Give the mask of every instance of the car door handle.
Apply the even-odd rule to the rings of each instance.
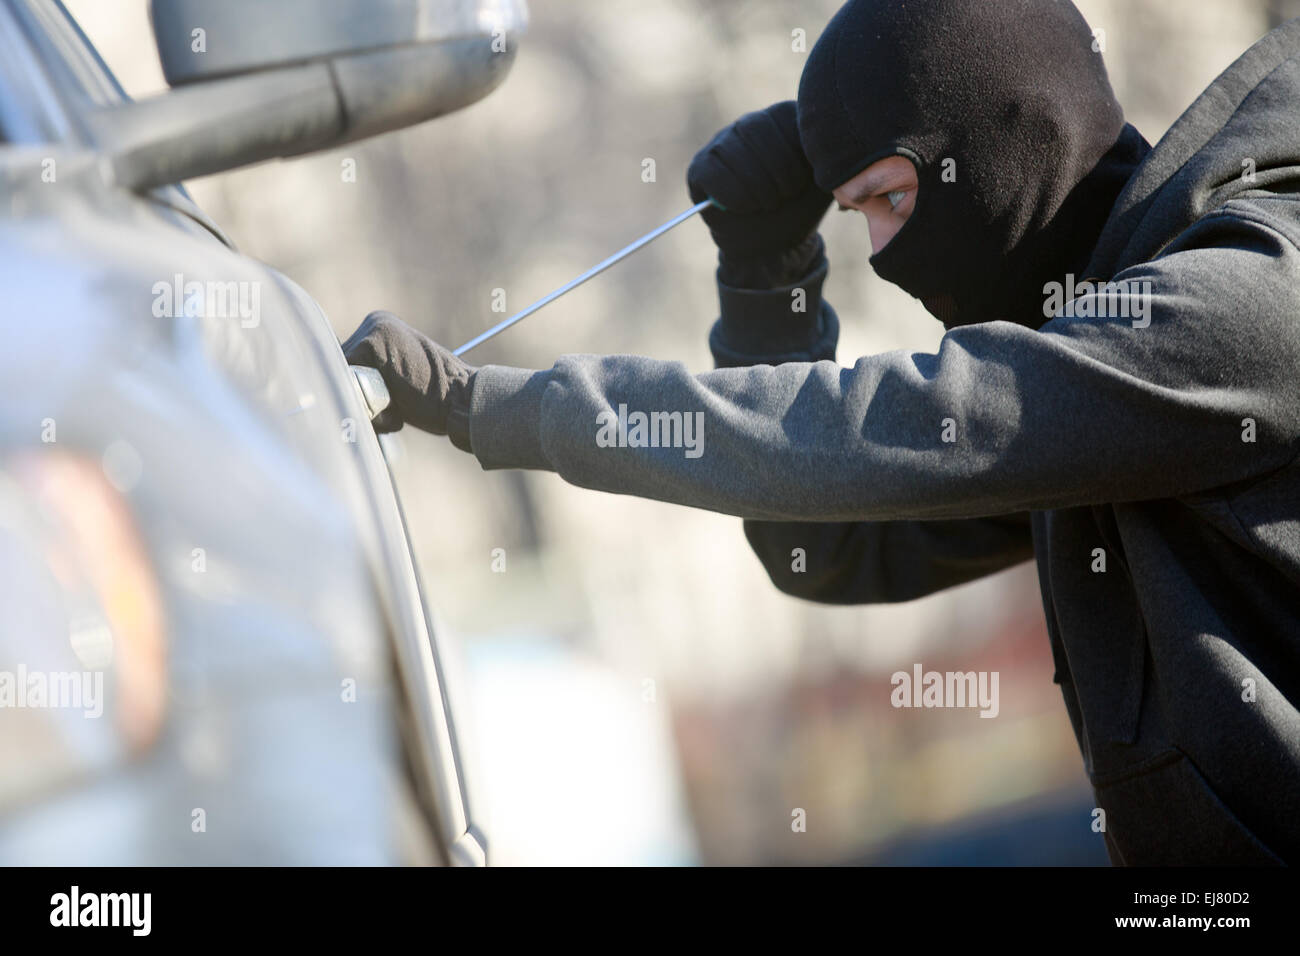
[[[363,399],[372,422],[391,402],[389,391],[379,371],[370,367],[349,365],[351,372]]]

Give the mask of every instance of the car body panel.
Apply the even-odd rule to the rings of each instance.
[[[484,862],[482,837],[469,818],[437,648],[391,477],[363,402],[324,315],[308,294],[272,268],[237,253],[180,189],[167,186],[140,196],[114,187],[96,147],[69,132],[68,142],[0,146],[0,262],[9,348],[0,358],[7,400],[0,404],[0,478],[12,470],[10,556],[43,582],[46,540],[24,530],[21,505],[47,491],[50,460],[96,465],[141,541],[165,621],[165,709],[148,747],[121,731],[131,703],[119,681],[131,656],[106,668],[112,692],[101,723],[43,714],[0,748],[0,762],[30,758],[41,741],[61,744],[30,792],[0,788],[0,860],[11,862],[165,863]],[[34,120],[45,109],[73,114],[94,99],[65,85],[74,70],[42,61],[42,77],[23,74],[45,93],[16,90],[13,70],[0,67],[0,98],[33,95],[25,109],[0,109],[4,131],[60,130],[60,122]],[[35,632],[0,625],[0,669],[32,648],[32,634],[66,634],[59,606],[42,606]],[[55,5],[5,0],[0,5],[0,50],[24,49],[13,29],[26,13]],[[79,42],[72,32],[26,48],[33,59]],[[46,664],[68,657],[66,648],[46,647]],[[211,828],[194,830],[199,810]]]

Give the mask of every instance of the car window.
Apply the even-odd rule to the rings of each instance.
[[[0,0],[0,141],[17,144],[67,141],[75,137],[71,121],[38,54],[31,44],[27,28],[12,5]]]
[[[80,121],[81,114],[90,109],[112,107],[132,100],[61,0],[0,0],[0,141],[85,144],[92,137]],[[177,210],[233,248],[228,238],[194,203],[182,183],[154,188],[148,195]]]
[[[20,13],[29,21],[32,38],[47,65],[60,74],[61,85],[90,104],[101,107],[119,104],[130,99],[74,19],[59,0],[14,0]]]

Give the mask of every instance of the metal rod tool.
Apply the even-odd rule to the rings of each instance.
[[[618,251],[582,274],[467,342],[454,350],[453,354],[459,356],[478,346],[568,292],[594,277],[671,229],[713,204],[713,200],[707,199],[697,204]]]

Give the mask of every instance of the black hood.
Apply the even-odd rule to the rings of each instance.
[[[1124,268],[1154,258],[1163,247],[1207,213],[1250,191],[1300,192],[1300,22],[1300,17],[1282,24],[1253,45],[1226,70],[1188,108],[1145,159],[1115,203],[1086,269],[1087,275],[1107,280]]]
[[[916,165],[919,185],[916,204],[907,223],[871,262],[880,275],[920,299],[948,327],[1000,319],[1041,326],[1044,284],[1085,266],[1115,200],[1150,147],[1135,129],[1125,124],[1088,24],[1068,0],[851,0],[834,17],[810,53],[798,91],[800,137],[820,187],[831,191],[880,158],[902,154]]]

